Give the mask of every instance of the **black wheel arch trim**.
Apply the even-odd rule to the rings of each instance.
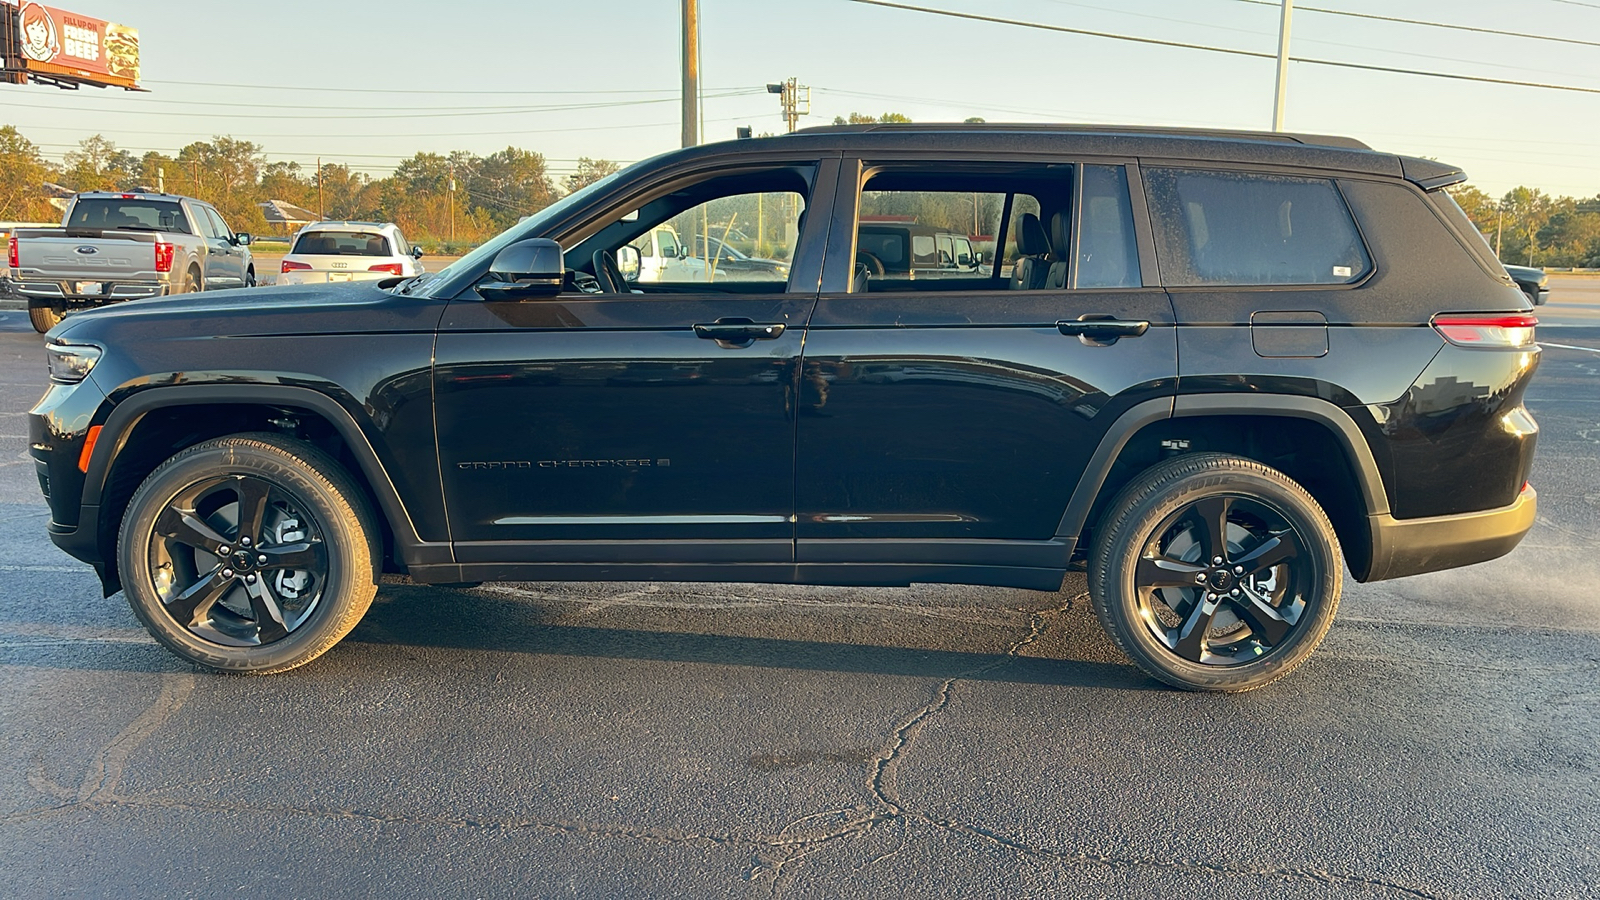
[[[1362,492],[1367,516],[1386,516],[1390,511],[1388,495],[1370,447],[1351,416],[1336,404],[1318,398],[1288,395],[1214,393],[1181,395],[1144,401],[1127,410],[1111,425],[1097,447],[1069,501],[1057,531],[1057,538],[1079,539],[1113,466],[1130,439],[1144,427],[1165,419],[1199,416],[1237,415],[1242,416],[1282,416],[1312,420],[1328,427],[1340,442]]]
[[[150,388],[131,395],[114,406],[104,424],[88,465],[81,502],[84,509],[98,508],[112,467],[135,427],[148,412],[161,407],[226,403],[265,404],[306,410],[327,419],[350,448],[391,529],[401,561],[409,565],[454,562],[449,543],[422,541],[406,506],[376,451],[350,411],[331,397],[309,388],[285,385],[188,385]]]

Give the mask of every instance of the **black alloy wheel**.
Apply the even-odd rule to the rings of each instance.
[[[1342,575],[1336,538],[1324,512],[1300,486],[1281,473],[1253,461],[1220,454],[1194,454],[1159,465],[1122,492],[1112,504],[1090,568],[1090,590],[1106,630],[1140,667],[1163,682],[1189,689],[1232,691],[1248,690],[1281,678],[1305,660],[1327,632],[1337,606]]]
[[[377,584],[377,535],[361,493],[338,463],[308,444],[273,434],[250,434],[212,440],[185,450],[159,466],[134,494],[122,523],[118,562],[129,603],[151,634],[182,657],[217,671],[256,673],[283,671],[318,657],[352,629],[371,603]]]

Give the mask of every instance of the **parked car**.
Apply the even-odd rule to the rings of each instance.
[[[421,248],[409,244],[396,224],[355,221],[319,221],[302,227],[295,235],[289,252],[281,260],[278,284],[302,284],[372,280],[420,275],[427,270],[420,260],[423,255]]]
[[[333,647],[363,616],[385,571],[433,585],[505,580],[686,580],[851,585],[959,583],[1058,591],[1068,571],[1083,568],[1096,615],[1119,647],[1152,677],[1186,689],[1242,691],[1276,681],[1308,658],[1334,620],[1345,570],[1363,583],[1482,562],[1510,552],[1535,521],[1536,494],[1528,482],[1538,429],[1523,400],[1540,358],[1529,304],[1443,188],[1465,180],[1459,168],[1328,136],[1119,127],[973,124],[838,127],[675,150],[565,197],[441,271],[394,282],[279,287],[268,302],[234,291],[195,302],[156,300],[69,317],[46,345],[51,386],[30,412],[30,443],[56,544],[97,569],[107,595],[121,589],[150,634],[184,659],[216,671],[266,673],[301,665]],[[786,282],[629,282],[616,257],[668,221],[727,199],[779,192],[806,201]],[[986,193],[973,207],[1020,210],[1015,241],[1002,214],[993,246],[1020,250],[969,273],[913,281],[876,280],[856,266],[861,196],[904,192]]]
[[[42,334],[70,313],[120,301],[208,290],[254,286],[256,278],[247,233],[234,233],[211,204],[183,196],[151,193],[84,192],[68,200],[60,229],[16,229],[7,243],[14,290],[28,300],[31,325]]]
[[[860,226],[857,241],[856,260],[874,278],[918,278],[972,275],[981,265],[981,254],[975,252],[968,237],[913,223],[863,222]]]
[[[1547,273],[1541,269],[1521,266],[1505,265],[1504,267],[1517,287],[1523,291],[1533,305],[1545,305],[1549,295]]]
[[[694,246],[695,255],[706,261],[709,268],[708,280],[788,281],[789,265],[781,260],[750,256],[731,244],[716,236],[701,235],[695,239]]]

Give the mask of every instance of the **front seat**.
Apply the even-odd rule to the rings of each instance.
[[[1010,286],[1011,290],[1038,290],[1043,288],[1048,274],[1049,265],[1053,260],[1050,243],[1038,216],[1031,213],[1025,213],[1020,217],[1017,239],[1019,256],[1014,265]]]
[[[1070,220],[1068,208],[1057,212],[1051,217],[1049,234],[1052,246],[1057,248],[1056,258],[1049,265],[1043,287],[1047,289],[1065,289],[1067,285],[1068,269],[1068,257],[1070,245]]]

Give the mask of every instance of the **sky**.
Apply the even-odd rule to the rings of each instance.
[[[267,161],[340,162],[378,177],[417,151],[489,153],[510,145],[543,153],[557,178],[571,171],[579,156],[633,162],[680,146],[681,0],[617,0],[583,3],[391,0],[373,5],[292,0],[248,5],[201,0],[51,0],[52,5],[135,27],[140,31],[143,84],[150,92],[0,85],[0,124],[12,124],[57,162],[85,137],[100,133],[125,150],[173,153],[188,143],[224,134],[263,145]],[[792,76],[811,88],[810,112],[800,126],[829,124],[837,114],[900,112],[917,121],[989,120],[1271,129],[1276,61],[944,17],[841,0],[700,0],[704,139],[727,140],[741,124],[759,133],[784,131],[778,99],[763,86]],[[1309,0],[1295,4],[1290,56],[1583,88],[1589,93],[1375,72],[1301,62],[1288,65],[1285,130],[1353,136],[1380,150],[1439,159],[1464,167],[1474,185],[1497,197],[1519,184],[1575,198],[1600,195],[1600,0]],[[1255,0],[906,0],[914,5],[1145,38],[1275,54],[1281,10]],[[1584,45],[1328,15],[1308,6],[1591,42]]]

